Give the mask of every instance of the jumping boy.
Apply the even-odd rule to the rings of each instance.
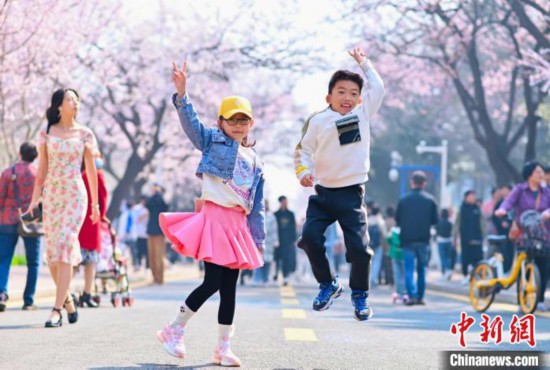
[[[343,69],[334,73],[329,83],[326,101],[329,105],[326,109],[314,114],[306,121],[302,133],[302,138],[295,150],[295,170],[302,186],[307,187],[315,186],[316,195],[310,196],[301,239],[297,245],[305,251],[310,261],[315,278],[320,284],[320,291],[313,303],[313,310],[320,311],[328,309],[334,300],[342,294],[343,288],[331,270],[326,254],[324,232],[331,223],[338,221],[344,233],[347,262],[351,264],[349,285],[352,291],[351,299],[354,307],[354,317],[360,321],[368,320],[374,314],[367,301],[369,288],[370,272],[370,262],[373,252],[368,246],[367,220],[364,202],[364,184],[367,180],[370,167],[370,136],[369,123],[381,104],[384,93],[383,82],[362,50],[358,47],[348,52],[360,66],[368,83],[363,90],[363,78],[358,74]]]

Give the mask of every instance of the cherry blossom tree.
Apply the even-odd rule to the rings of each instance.
[[[409,109],[407,97],[411,94],[424,96],[433,104],[445,104],[437,95],[442,83],[449,80],[452,84],[456,98],[460,101],[464,118],[470,125],[475,140],[483,149],[499,183],[521,180],[518,168],[520,163],[513,160],[516,152],[523,147],[522,161],[536,158],[537,135],[541,122],[541,108],[548,95],[548,89],[542,80],[531,79],[533,69],[524,67],[529,58],[548,47],[548,7],[545,1],[496,0],[451,2],[434,0],[396,1],[386,0],[353,3],[350,16],[355,18],[354,25],[365,23],[364,27],[354,27],[351,32],[366,39],[368,44],[385,63],[380,63],[381,73],[399,87],[387,101],[402,105],[402,109]],[[364,22],[367,15],[370,22]]]
[[[141,193],[141,188],[148,182],[157,181],[165,184],[172,195],[179,194],[193,176],[198,153],[184,136],[171,101],[174,90],[171,81],[171,61],[189,60],[189,95],[204,121],[210,125],[215,124],[218,105],[223,96],[238,94],[249,97],[255,108],[257,124],[256,136],[270,137],[268,120],[294,120],[304,115],[287,97],[292,86],[292,75],[301,72],[315,61],[315,55],[298,41],[298,37],[279,38],[280,26],[276,27],[276,22],[284,21],[284,17],[274,19],[269,27],[254,20],[262,15],[243,2],[241,7],[247,7],[249,16],[237,22],[233,22],[241,9],[237,8],[211,16],[202,9],[187,8],[183,11],[165,6],[139,24],[131,24],[120,16],[108,28],[96,42],[86,45],[78,56],[81,66],[79,82],[85,90],[83,102],[90,113],[90,118],[106,159],[106,171],[116,180],[107,216],[112,218],[116,215],[124,198]],[[281,146],[271,146],[280,150]]]
[[[0,164],[4,166],[14,161],[17,155],[19,144],[23,141],[33,140],[37,132],[45,124],[45,113],[52,91],[61,85],[76,87],[71,74],[79,66],[76,57],[79,51],[79,47],[87,42],[92,42],[115,9],[115,4],[93,4],[69,0],[62,2],[46,0],[13,1],[5,0],[0,9],[0,143],[4,149],[0,154]]]

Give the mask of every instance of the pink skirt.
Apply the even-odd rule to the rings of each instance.
[[[233,269],[254,269],[263,266],[263,259],[251,235],[247,225],[247,220],[244,210],[240,207],[227,208],[207,201],[199,212],[167,213],[160,213],[159,218],[160,226],[165,236],[173,243],[172,248],[180,254]]]

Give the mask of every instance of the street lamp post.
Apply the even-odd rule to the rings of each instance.
[[[394,182],[398,180],[399,176],[399,169],[402,163],[402,157],[399,152],[395,150],[391,152],[391,166],[390,170],[388,174],[390,181]]]
[[[445,192],[447,184],[447,172],[448,150],[448,144],[447,140],[442,140],[441,146],[426,146],[426,141],[420,141],[419,145],[415,148],[418,154],[427,153],[437,153],[441,155],[441,163],[440,194],[440,206],[442,207],[446,206],[446,201]]]

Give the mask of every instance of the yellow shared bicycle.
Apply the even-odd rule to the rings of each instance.
[[[495,295],[503,289],[507,289],[517,282],[518,303],[525,314],[533,313],[536,309],[537,303],[538,292],[540,288],[540,273],[533,260],[533,256],[535,249],[526,247],[525,244],[517,244],[518,249],[518,253],[508,277],[502,273],[502,255],[499,251],[499,247],[506,242],[506,236],[489,236],[488,239],[491,246],[494,247],[495,252],[493,256],[487,260],[484,260],[478,263],[471,273],[469,295],[470,301],[474,309],[479,312],[483,312],[487,310],[493,302]]]
[[[521,236],[515,245],[518,253],[509,276],[504,276],[502,269],[502,256],[497,249],[506,241],[506,236],[490,236],[488,239],[491,246],[495,246],[496,251],[492,257],[477,264],[471,274],[469,295],[471,304],[476,311],[483,312],[489,308],[494,299],[495,295],[503,289],[509,289],[515,282],[517,287],[518,303],[522,311],[527,315],[536,311],[541,283],[540,273],[532,257],[543,255],[548,256],[550,249],[549,237],[546,233],[546,227],[541,214],[534,210],[529,210],[520,215],[519,222]]]

